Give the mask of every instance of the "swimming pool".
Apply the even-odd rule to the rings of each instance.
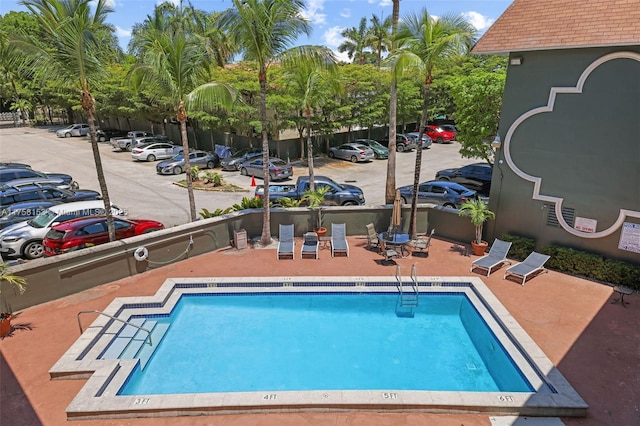
[[[261,410],[344,410],[371,409],[439,411],[460,410],[533,415],[585,415],[586,404],[478,278],[418,277],[419,302],[417,307],[400,307],[397,286],[386,277],[280,277],[265,279],[168,279],[153,297],[115,299],[104,313],[138,325],[126,327],[106,316],[99,316],[50,371],[51,378],[90,378],[67,409],[68,418],[127,417],[154,415],[188,415]],[[151,337],[140,328],[152,329]],[[410,282],[404,282],[404,290],[410,289]],[[135,351],[126,348],[137,342]]]

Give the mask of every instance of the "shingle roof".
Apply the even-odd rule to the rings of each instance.
[[[526,51],[611,46],[640,45],[640,0],[590,0],[586,1],[570,0],[515,0],[481,38],[472,50],[475,53],[507,53],[517,51]]]

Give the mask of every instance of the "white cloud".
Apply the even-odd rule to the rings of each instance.
[[[486,17],[477,12],[471,11],[470,12],[466,12],[462,14],[464,18],[470,22],[476,29],[481,31],[486,29],[492,25],[496,21]]]
[[[378,3],[380,5],[378,6],[384,7],[393,5],[393,4],[392,0],[383,0]],[[378,2],[375,0],[369,0],[368,2],[372,4],[374,4]]]
[[[349,8],[345,8],[340,12],[340,16],[344,18],[349,18],[351,15],[351,10]]]
[[[323,35],[324,44],[328,47],[332,48],[336,48],[343,42],[344,38],[341,34],[344,28],[338,26],[334,26],[326,30]]]
[[[321,25],[326,23],[326,14],[320,13],[324,8],[324,0],[309,0],[306,9],[302,11],[302,15],[307,19],[313,24]]]
[[[123,29],[121,27],[115,26],[116,34],[119,37],[130,37],[131,35],[131,30],[127,30]]]

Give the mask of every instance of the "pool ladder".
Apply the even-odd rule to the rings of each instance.
[[[406,292],[400,272],[400,265],[396,265],[396,277],[399,294],[398,308],[400,309],[397,313],[401,312],[406,316],[407,312],[412,317],[414,313],[413,309],[419,305],[419,291],[417,279],[416,267],[413,263],[411,273],[411,290]]]

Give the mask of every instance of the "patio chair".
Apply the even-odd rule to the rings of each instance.
[[[294,259],[294,248],[295,244],[294,237],[294,224],[287,225],[279,224],[279,240],[277,250],[277,259],[288,258]]]
[[[319,248],[319,239],[317,233],[313,232],[308,232],[304,234],[302,247],[301,252],[301,259],[312,256],[315,260],[319,258],[318,254]]]
[[[366,225],[367,231],[367,248],[369,248],[373,247],[379,250],[380,248],[380,244],[377,231],[376,231],[373,223],[371,223]]]
[[[418,236],[411,244],[413,248],[415,253],[426,254],[427,257],[429,253],[429,249],[432,237],[435,232],[435,229],[432,230],[427,238],[424,236]]]
[[[476,260],[471,264],[470,271],[476,268],[482,269],[487,271],[487,276],[489,276],[493,268],[504,263],[511,263],[505,259],[512,244],[511,242],[507,242],[496,238],[491,247],[488,254]]]
[[[522,277],[522,285],[524,285],[526,280],[529,275],[542,271],[548,271],[543,266],[550,257],[550,256],[541,254],[534,251],[522,262],[516,264],[506,269],[503,279],[506,279],[510,274],[518,277]]]
[[[332,224],[331,237],[331,247],[332,257],[334,257],[336,253],[345,253],[348,258],[349,256],[349,250],[348,243],[346,237],[346,223],[340,224]]]
[[[393,261],[392,257],[396,257],[398,258],[400,257],[400,253],[393,248],[389,248],[383,240],[379,240],[380,246],[380,253],[385,257],[384,262]]]

